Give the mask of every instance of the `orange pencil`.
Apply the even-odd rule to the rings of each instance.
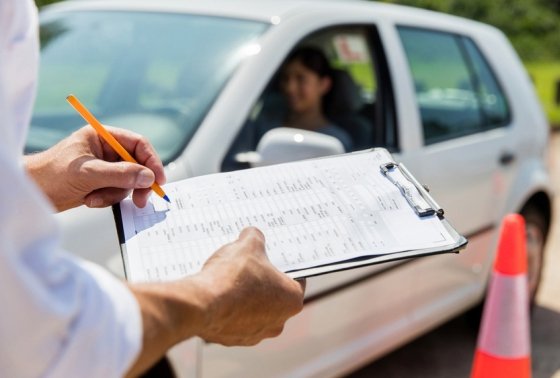
[[[69,95],[66,99],[70,104],[97,132],[118,154],[122,159],[129,162],[139,164],[128,152],[105,128],[74,95]],[[153,191],[168,202],[170,202],[169,198],[158,184],[154,182],[151,187]]]

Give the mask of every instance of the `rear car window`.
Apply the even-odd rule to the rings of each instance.
[[[399,27],[399,33],[408,61],[415,87],[416,98],[422,122],[425,143],[430,144],[471,134],[507,124],[510,116],[506,100],[490,68],[475,45],[470,39],[454,34],[407,27]]]

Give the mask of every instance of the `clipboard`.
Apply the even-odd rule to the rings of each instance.
[[[376,170],[386,181],[383,185],[389,183],[397,189],[418,218],[433,223],[437,222],[446,235],[446,244],[430,247],[403,249],[389,253],[377,254],[370,254],[364,253],[360,256],[291,269],[281,269],[293,279],[311,277],[365,266],[393,261],[446,253],[457,253],[466,247],[468,242],[466,238],[458,233],[444,217],[444,211],[437,203],[424,186],[420,184],[402,163],[395,162],[388,151],[382,148],[375,148],[368,150],[322,158],[282,164],[275,166],[262,167],[240,171],[215,174],[207,177],[220,178],[227,174],[232,175],[248,174],[261,175],[279,168],[274,167],[283,166],[287,169],[295,168],[299,164],[313,164],[317,166],[332,162],[327,159],[353,158],[357,156],[362,158],[375,153],[390,157],[377,166]],[[135,236],[134,231],[130,229],[131,225],[130,219],[124,217],[130,217],[130,199],[128,203],[124,202],[113,206],[113,210],[121,251],[125,274],[128,280],[138,281],[138,268],[132,265],[138,260],[138,245],[131,245],[131,235]],[[204,183],[209,180],[203,176],[199,176],[198,182]],[[172,200],[175,194],[166,189]],[[151,275],[148,280],[153,280]]]

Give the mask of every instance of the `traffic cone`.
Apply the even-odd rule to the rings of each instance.
[[[525,223],[523,217],[517,214],[510,214],[504,218],[493,272],[488,293],[484,307],[481,326],[471,374],[471,378],[531,378],[530,342],[529,309],[526,246],[525,235]]]

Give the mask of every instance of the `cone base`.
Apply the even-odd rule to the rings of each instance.
[[[531,378],[531,361],[529,357],[523,358],[499,358],[477,350],[475,355],[471,377],[472,378]]]

